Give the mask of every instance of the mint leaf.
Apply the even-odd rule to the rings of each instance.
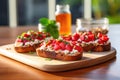
[[[56,21],[54,20],[50,20],[46,18],[42,18],[38,21],[45,27],[43,27],[43,31],[49,33],[53,38],[57,39],[59,36],[58,26],[56,25]]]
[[[55,20],[51,20],[50,19],[49,24],[56,24],[56,21]]]
[[[49,58],[45,58],[46,61],[51,61],[53,59]]]
[[[46,18],[43,18],[39,19],[39,21],[43,26],[47,26],[49,22],[50,21]]]
[[[29,54],[33,54],[35,53],[30,51]]]

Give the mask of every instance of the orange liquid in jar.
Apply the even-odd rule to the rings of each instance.
[[[60,32],[59,30],[60,35],[67,35],[71,34],[71,14],[67,13],[62,13],[57,15],[56,16],[56,21],[60,23]]]

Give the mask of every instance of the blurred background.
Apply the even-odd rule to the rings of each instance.
[[[17,25],[21,25],[19,26],[26,25],[37,25],[38,23],[39,18],[46,17],[48,17],[48,0],[16,0],[17,19]],[[111,24],[120,24],[120,0],[91,0],[92,15],[92,19],[93,18],[97,19],[105,17],[109,18],[110,25]],[[76,20],[76,18],[83,18],[84,14],[84,0],[56,0],[56,4],[68,4],[70,5],[70,9],[72,14],[72,24],[75,24]],[[0,5],[0,26],[5,26],[9,25],[9,0],[1,0]]]

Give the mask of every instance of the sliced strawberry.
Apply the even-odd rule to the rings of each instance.
[[[44,33],[42,34],[43,38],[46,38],[47,37],[46,33]]]
[[[73,42],[74,41],[77,41],[79,39],[80,35],[77,33],[75,33],[72,37]]]
[[[92,34],[92,32],[90,31],[88,31],[87,34]]]
[[[89,35],[85,35],[85,39],[82,41],[89,42],[90,40],[91,39],[87,36]]]
[[[28,37],[27,38],[31,35],[25,33],[24,36],[24,37]]]
[[[76,45],[78,43],[75,41],[70,42],[74,45]]]
[[[22,39],[17,39],[17,42],[22,42]]]
[[[49,46],[52,42],[52,40],[49,40],[46,44],[46,46]]]
[[[83,50],[81,46],[77,46],[76,44],[75,49],[76,50],[78,50],[78,52],[82,52]]]
[[[84,41],[85,40],[85,36],[83,35],[81,36],[80,37],[81,41]]]
[[[108,37],[104,37],[104,41],[108,41],[110,39]]]
[[[88,34],[88,37],[90,41],[94,41],[95,37],[94,34],[90,34],[89,36]]]
[[[103,34],[102,33],[98,33],[97,36],[98,38],[102,37]]]
[[[56,42],[56,40],[54,38],[52,41],[52,44],[55,44]]]
[[[37,37],[38,40],[42,40],[45,39],[41,36],[42,37]]]
[[[99,39],[98,42],[99,44],[103,44],[105,42],[103,40]]]
[[[77,42],[79,43],[82,43],[82,40],[80,39],[79,38]]]
[[[55,44],[59,44],[58,45],[62,42],[58,40],[57,40],[56,39]]]
[[[58,50],[62,48],[57,44],[54,45],[54,50]]]
[[[66,46],[64,42],[62,42],[59,44],[62,50],[65,50],[65,46]]]
[[[79,39],[77,37],[73,36],[72,35],[72,39],[73,41],[77,41]]]
[[[69,44],[66,45],[66,50],[72,51],[73,48],[74,47]]]
[[[53,39],[51,44],[52,46],[53,48],[54,46],[56,42],[56,41],[57,40]]]
[[[109,38],[105,35],[106,36],[102,36],[101,39],[105,42],[109,40]]]

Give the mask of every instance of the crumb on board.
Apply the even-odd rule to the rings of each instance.
[[[11,48],[6,48],[6,50],[11,50]]]

